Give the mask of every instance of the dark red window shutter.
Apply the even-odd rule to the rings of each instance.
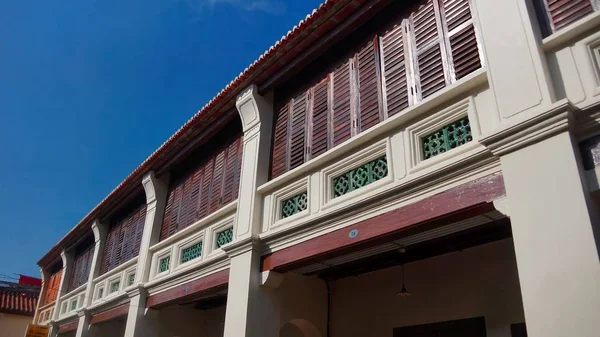
[[[70,274],[67,290],[69,292],[86,283],[89,277],[92,259],[93,257],[94,245],[92,245],[81,253],[75,256]]]
[[[211,213],[220,208],[222,200],[221,198],[223,183],[223,171],[224,167],[225,151],[220,151],[215,158],[214,163],[214,167],[212,180],[211,187],[211,196],[210,209],[209,207]]]
[[[211,158],[204,166],[203,170],[204,172],[202,184],[202,189],[200,193],[199,203],[198,208],[198,217],[203,218],[209,214],[209,207],[211,200],[211,186],[213,170],[214,159]]]
[[[352,133],[351,132],[352,125],[351,104],[351,62],[346,62],[333,71],[333,113],[332,111],[333,119],[333,146],[336,146],[351,138]]]
[[[233,191],[238,189],[238,184],[235,182],[240,181],[238,177],[240,168],[239,169],[240,164],[239,160],[240,142],[239,138],[227,147],[225,166],[224,180],[223,181],[222,199],[223,204],[227,204],[237,198],[237,193]]]
[[[455,79],[458,80],[478,69],[482,66],[473,22],[470,7],[469,0],[443,0],[443,8],[448,35],[449,46]]]
[[[381,88],[379,62],[379,55],[377,37],[376,37],[361,48],[357,55],[357,66],[359,106],[358,111],[358,124],[359,130],[356,132],[362,132],[376,125],[383,120],[383,113],[381,105]]]
[[[235,170],[233,191],[232,198],[233,199],[237,199],[239,194],[239,190],[241,175],[242,164],[243,152],[243,137],[241,137],[236,140],[237,148],[237,165]]]
[[[143,236],[143,231],[144,231],[146,215],[147,213],[146,204],[144,204],[139,210],[136,215],[136,236],[135,243],[133,251],[133,256],[138,256]]]
[[[311,138],[310,153],[312,158],[316,157],[325,152],[330,148],[330,94],[330,77],[329,75],[311,89],[311,102],[312,106],[311,113]]]
[[[274,178],[288,171],[289,164],[289,135],[290,113],[290,103],[287,103],[280,108],[275,123],[274,137],[274,142],[272,158],[271,176]]]
[[[289,169],[292,169],[301,165],[305,162],[305,146],[306,148],[305,140],[307,124],[307,92],[304,92],[293,99],[292,103],[291,122],[290,153],[290,165]]]
[[[386,97],[387,115],[392,116],[397,114],[408,107],[410,103],[409,92],[409,85],[407,69],[407,55],[405,45],[405,36],[404,32],[405,28],[404,24],[399,23],[390,29],[384,32],[381,39],[382,43],[382,55],[384,71],[384,85]]]
[[[438,91],[446,86],[446,72],[442,58],[443,53],[442,49],[441,40],[438,30],[439,20],[439,14],[433,1],[429,0],[411,15],[415,47],[416,59],[416,73],[418,91],[421,99],[425,98]]]
[[[551,25],[554,31],[558,30],[594,12],[594,9],[590,0],[545,0]]]

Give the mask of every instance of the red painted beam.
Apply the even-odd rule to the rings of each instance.
[[[194,296],[224,288],[227,286],[229,279],[229,269],[227,269],[201,278],[175,287],[171,289],[149,296],[146,305],[147,308],[151,308],[188,297]]]
[[[505,190],[502,173],[496,173],[464,184],[432,196],[428,198],[355,224],[275,252],[269,255],[263,256],[262,265],[262,271],[273,270],[283,272],[313,263],[360,250],[412,234],[412,230],[420,231],[469,218],[473,216],[494,210],[492,201],[505,195]],[[350,230],[358,230],[358,235],[350,239]]]
[[[91,319],[90,324],[96,324],[107,321],[117,318],[127,316],[129,311],[129,304],[125,304],[109,309],[100,313],[93,315]]]
[[[77,320],[74,321],[69,323],[64,323],[66,324],[59,325],[58,334],[60,334],[68,332],[77,330],[78,325],[79,321]]]

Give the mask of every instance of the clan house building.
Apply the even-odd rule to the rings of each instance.
[[[39,260],[44,282],[34,322],[51,326],[51,337],[365,337],[465,336],[470,337],[599,337],[600,283],[598,197],[600,184],[600,0],[339,0],[324,2],[223,89],[94,208]]]

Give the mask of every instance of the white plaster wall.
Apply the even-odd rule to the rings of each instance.
[[[33,317],[3,313],[2,312],[0,319],[0,337],[20,337],[24,336],[26,329],[27,325],[32,323]]]
[[[486,316],[487,337],[510,337],[510,324],[524,322],[522,303],[512,238],[501,241],[405,265],[406,279],[406,287],[413,295],[409,297],[400,297],[395,294],[401,289],[401,267],[396,267],[344,279],[334,282],[332,290],[333,297],[332,316],[332,337],[392,336],[392,328],[467,318]]]
[[[201,310],[195,309],[191,306],[170,307],[159,310],[158,318],[160,321],[159,326],[160,328],[159,337],[223,337],[225,313],[225,307],[223,307],[207,310]]]

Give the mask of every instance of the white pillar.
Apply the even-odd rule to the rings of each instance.
[[[243,142],[243,156],[236,225],[236,240],[223,248],[231,258],[227,305],[225,321],[224,337],[242,337],[247,336],[276,337],[278,332],[275,306],[274,301],[267,288],[260,288],[261,277],[260,268],[260,246],[257,237],[260,232],[261,198],[256,191],[258,187],[268,181],[268,174],[273,112],[272,100],[259,95],[256,86],[252,86],[238,96],[236,104],[242,123],[244,133]]]
[[[73,257],[72,252],[68,252],[64,250],[61,253],[62,264],[63,266],[63,270],[60,283],[54,308],[53,317],[54,321],[58,319],[60,313],[60,309],[61,299],[62,295],[66,294],[66,290],[68,286],[67,283],[69,278],[68,276],[71,271],[73,261]]]
[[[594,210],[588,207],[589,194],[584,182],[580,165],[577,145],[570,131],[571,105],[562,103],[553,109],[482,140],[495,154],[500,156],[506,188],[527,329],[529,337],[562,337],[567,336],[596,337],[600,331],[600,290],[600,263],[591,222],[596,220]]]
[[[157,310],[145,309],[147,297],[147,293],[142,286],[143,282],[148,280],[152,259],[149,255],[149,247],[158,242],[168,193],[168,183],[169,177],[166,175],[160,179],[156,177],[154,172],[150,172],[142,179],[147,201],[147,210],[142,239],[140,247],[136,272],[135,282],[137,286],[133,291],[127,292],[130,299],[130,304],[126,324],[125,337],[153,337],[158,336],[158,325]]]
[[[40,272],[42,281],[42,285],[38,299],[36,310],[34,315],[33,322],[35,324],[39,323],[39,314],[40,314],[39,310],[42,305],[48,289],[48,282],[50,278],[50,273],[42,268],[40,268]]]
[[[90,270],[90,274],[88,278],[88,282],[85,295],[84,302],[84,308],[92,303],[93,295],[93,282],[95,278],[99,276],[103,252],[105,243],[106,245],[106,238],[108,227],[107,225],[102,223],[98,220],[97,220],[92,223],[92,228],[95,240],[94,253],[92,260],[92,264]]]
[[[148,281],[151,262],[151,256],[149,256],[149,247],[158,242],[168,194],[168,186],[169,176],[165,175],[159,179],[155,175],[153,170],[143,177],[142,182],[145,191],[147,203],[146,215],[142,239],[139,252],[135,281],[137,283]]]
[[[79,317],[79,320],[76,332],[76,337],[94,337],[94,331],[96,327],[94,327],[90,326],[91,316],[91,314],[86,310],[81,310],[77,312],[77,313]]]
[[[138,287],[135,291],[129,293],[130,298],[129,311],[126,322],[125,337],[159,337],[159,329],[158,310],[150,309],[145,308],[147,298],[147,294],[145,290]]]

